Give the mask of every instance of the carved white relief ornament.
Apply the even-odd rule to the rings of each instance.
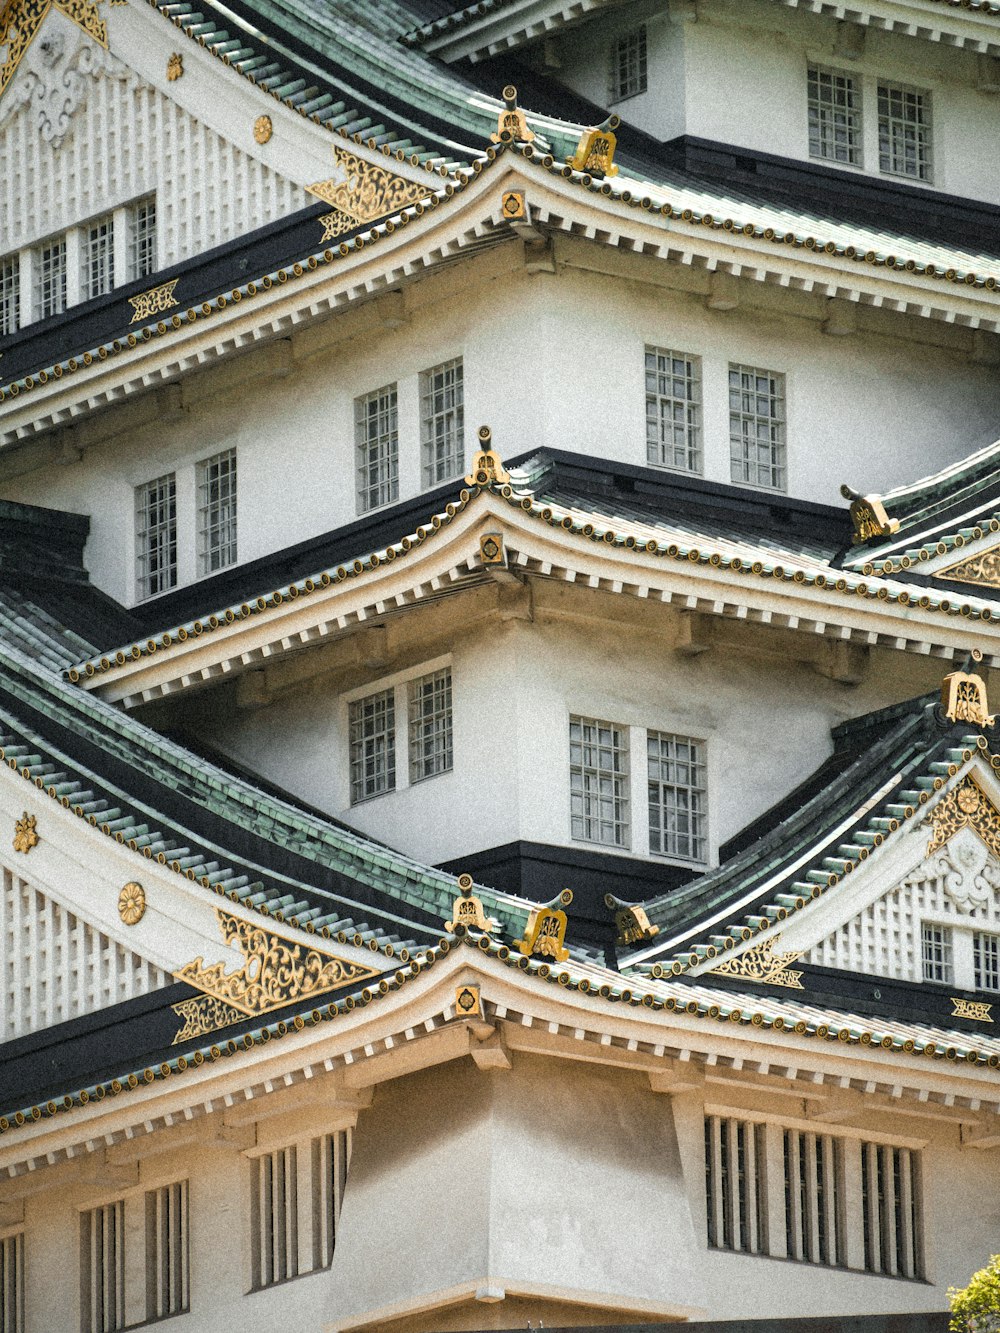
[[[906,887],[915,887],[930,881],[938,881],[943,891],[960,913],[971,913],[983,907],[1000,888],[1000,866],[975,831],[969,827],[958,830],[941,850],[928,857],[906,880]]]

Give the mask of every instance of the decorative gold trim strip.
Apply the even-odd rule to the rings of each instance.
[[[959,997],[950,997],[953,1005],[953,1012],[952,1016],[974,1021],[993,1023],[994,1020],[991,1013],[992,1003],[972,1001]]]
[[[752,946],[734,957],[727,959],[711,969],[707,975],[719,975],[735,977],[760,983],[802,990],[801,972],[790,970],[789,966],[801,957],[802,951],[780,953],[775,950],[782,936],[778,934],[757,945]]]
[[[173,295],[178,279],[175,278],[141,294],[128,298],[134,312],[130,323],[135,323],[151,318],[164,311],[175,307],[179,304]]]

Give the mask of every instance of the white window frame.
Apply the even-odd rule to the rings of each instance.
[[[921,979],[926,982],[955,986],[955,962],[954,933],[951,926],[932,921],[921,921],[920,933]]]
[[[934,174],[933,129],[933,105],[930,91],[892,80],[877,78],[875,89],[879,171],[881,175],[928,185],[933,184]],[[922,123],[883,112],[883,94],[893,97],[920,98],[920,113],[924,118]],[[912,128],[920,140],[916,158],[916,171],[905,170],[905,144],[901,157],[897,153],[893,130]],[[882,147],[888,138],[887,154]],[[893,165],[901,161],[904,165]]]
[[[702,357],[687,352],[646,344],[644,351],[646,418],[646,461],[651,466],[701,476],[704,463],[702,380]],[[683,461],[678,461],[678,454],[683,455]]]
[[[354,408],[357,512],[362,515],[398,502],[400,472],[398,383],[394,382],[354,398]]]
[[[628,725],[606,719],[571,713],[569,717],[569,758],[570,836],[572,841],[626,852],[631,849],[632,827],[630,731]],[[609,799],[613,808],[610,818],[605,818],[601,811]],[[604,751],[611,751],[612,762],[609,767],[602,762]],[[607,778],[611,783],[610,795],[603,789]],[[604,827],[611,828],[611,837],[603,836]],[[618,767],[615,756],[622,756],[623,767]],[[610,733],[606,744],[602,738],[604,732]],[[592,813],[595,800],[597,813]]]
[[[21,267],[19,254],[15,253],[0,258],[0,337],[7,336],[17,331],[21,326]]]
[[[396,753],[398,727],[395,708],[395,691],[391,688],[374,690],[350,701],[348,708],[348,731],[350,803],[353,807],[395,791],[398,767]]]
[[[807,68],[807,131],[808,153],[811,160],[862,169],[864,165],[864,121],[863,116],[864,80],[859,72],[837,69],[810,62]],[[846,131],[846,157],[838,155],[838,135]],[[839,94],[847,97],[847,104],[838,106],[836,100]],[[840,79],[849,86],[847,90],[837,87]],[[831,138],[833,151],[823,151]],[[825,91],[829,100],[821,98]],[[845,125],[837,123],[842,118]]]
[[[176,472],[169,472],[134,487],[135,537],[135,584],[137,601],[144,601],[178,587],[178,493]],[[170,502],[160,497],[156,503],[163,505],[170,504],[172,511],[167,518],[159,518],[150,523],[152,488],[170,486]],[[150,567],[154,557],[162,560],[162,546],[165,542],[168,553],[166,563],[160,567],[166,569],[165,581],[158,574],[154,580]]]
[[[707,865],[709,852],[708,815],[708,748],[704,739],[650,728],[646,732],[646,767],[647,807],[650,813],[648,836],[650,855],[657,858],[703,866]],[[653,803],[652,790],[654,785],[660,789],[658,804],[661,809],[659,828],[666,844],[670,831],[666,826],[667,807],[663,797],[664,791],[685,792],[694,799],[688,812],[677,810],[678,817],[686,814],[690,828],[684,833],[673,831],[676,845],[654,848]],[[691,759],[668,755],[668,764],[693,766],[695,780],[686,783],[653,775],[650,748],[654,740],[661,749],[664,741],[672,749],[681,745],[693,748],[696,752]],[[686,838],[691,843],[692,851],[681,850],[679,844]],[[663,765],[662,752],[657,758],[657,764]]]
[[[158,268],[158,237],[156,196],[150,196],[131,205],[128,210],[127,226],[128,234],[128,251],[127,282],[154,275]]]
[[[33,247],[32,266],[34,277],[34,288],[32,304],[35,319],[45,319],[64,313],[69,306],[69,248],[66,235],[51,238]],[[58,295],[53,294],[53,286],[60,288]]]
[[[786,376],[783,372],[742,363],[730,362],[728,368],[730,443],[730,474],[733,484],[776,493],[787,493],[788,483],[787,440],[788,397]],[[766,432],[770,461],[761,461],[761,428]],[[777,406],[774,412],[759,412],[759,404],[765,399]],[[753,388],[744,383],[747,376],[753,377]],[[769,474],[773,480],[760,480],[764,474]],[[760,381],[767,381],[768,386],[761,390]],[[739,385],[734,387],[734,376],[739,378]],[[749,439],[747,427],[753,428]],[[740,401],[734,405],[734,396]],[[745,406],[749,396],[750,406]]]
[[[465,466],[464,391],[464,360],[459,356],[420,372],[418,379],[423,484],[426,490],[461,477]]]
[[[237,450],[234,446],[197,462],[195,466],[197,495],[197,560],[199,577],[209,576],[238,563],[238,483]]]
[[[646,25],[641,24],[614,37],[610,53],[609,72],[609,103],[617,103],[648,92],[648,37]]]
[[[115,233],[113,212],[93,219],[82,227],[80,248],[81,262],[80,295],[83,302],[110,293],[115,285]]]
[[[451,667],[447,666],[436,671],[411,678],[407,683],[407,731],[409,782],[412,786],[451,771],[454,766],[454,711]],[[431,706],[429,713],[425,706],[429,699]]]
[[[993,931],[981,930],[973,930],[972,935],[973,967],[973,988],[977,991],[995,993],[1000,992],[1000,934]]]

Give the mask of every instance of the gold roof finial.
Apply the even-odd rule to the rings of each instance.
[[[607,893],[604,900],[607,907],[614,913],[616,929],[616,943],[623,947],[653,938],[659,931],[659,926],[650,922],[647,914],[640,904],[631,904],[619,899],[615,895]]]
[[[564,889],[552,903],[532,909],[526,922],[523,938],[512,942],[524,957],[540,955],[556,962],[565,961],[569,956],[569,951],[564,945],[567,923],[566,912],[556,907],[556,902],[565,908],[573,901],[572,890]]]
[[[989,714],[986,686],[982,676],[963,670],[950,673],[944,677],[942,684],[941,701],[942,710],[948,719],[955,722],[964,722],[983,727],[993,726],[995,718]],[[966,667],[982,661],[982,652],[974,649]]]
[[[609,177],[618,174],[618,167],[612,163],[618,140],[614,132],[620,124],[620,118],[612,113],[599,127],[589,127],[583,131],[575,153],[566,159],[568,165],[575,170],[599,177]]]
[[[492,143],[509,143],[516,142],[531,143],[536,137],[527,124],[524,112],[517,105],[517,88],[509,83],[503,90],[504,109],[498,114],[497,131],[490,136]]]
[[[451,933],[459,925],[487,934],[500,929],[500,923],[486,916],[480,899],[472,894],[473,880],[469,874],[463,874],[458,877],[459,896],[455,898],[452,911],[452,919],[445,923],[445,929]]]
[[[878,537],[888,537],[899,531],[899,520],[889,517],[879,497],[862,495],[846,485],[841,485],[841,494],[847,499],[851,500],[850,513],[855,530],[852,542],[857,545]]]
[[[504,484],[510,481],[510,475],[504,468],[498,453],[491,448],[492,436],[490,428],[484,425],[479,428],[478,435],[480,447],[473,456],[471,472],[465,478],[466,484],[484,487],[493,483]]]

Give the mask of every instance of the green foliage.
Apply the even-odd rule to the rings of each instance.
[[[985,1268],[973,1274],[967,1286],[963,1289],[950,1288],[948,1292],[952,1316],[949,1326],[952,1333],[1000,1333],[1000,1255],[993,1255]]]

